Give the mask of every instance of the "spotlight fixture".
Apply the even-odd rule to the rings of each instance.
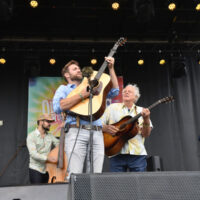
[[[51,65],[55,65],[56,61],[56,59],[55,58],[51,58],[50,57],[49,62]]]
[[[94,48],[92,48],[91,53],[92,51],[90,63],[93,65],[96,65],[97,63],[96,53]]]
[[[164,65],[166,63],[165,59],[160,59],[159,63],[160,65]]]
[[[29,3],[32,8],[34,8],[38,7],[38,1],[36,0],[30,0]]]
[[[144,60],[143,59],[139,59],[138,61],[138,65],[143,65],[144,64]]]
[[[112,9],[114,10],[118,10],[120,6],[119,2],[115,1],[113,2],[112,3]]]
[[[93,65],[97,64],[97,59],[96,58],[92,58],[90,62],[91,62],[92,66]]]
[[[197,4],[195,8],[197,11],[200,11],[200,2],[198,3]]]
[[[2,57],[0,57],[0,64],[2,64],[2,65],[6,63],[6,59]]]
[[[144,60],[142,55],[142,51],[140,50],[138,50],[138,55],[139,53],[138,58],[139,56],[137,63],[139,64],[137,65],[141,65],[140,66],[144,64]]]
[[[171,11],[174,11],[176,9],[176,5],[175,1],[170,1],[168,5],[168,9]]]
[[[162,51],[162,50],[157,51],[159,52],[159,63],[160,65],[164,65],[166,62],[166,60],[162,57],[164,57]]]

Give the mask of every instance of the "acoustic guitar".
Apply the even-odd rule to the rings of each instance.
[[[106,67],[107,67],[107,63],[108,62],[104,61],[98,72],[94,70],[89,78],[84,77],[80,85],[71,92],[68,94],[67,98],[71,97],[78,93],[79,93],[83,90],[81,89],[87,88],[90,84],[90,87],[94,88],[95,93],[94,94],[92,100],[92,119],[95,120],[101,117],[105,109],[106,105],[106,97],[112,86],[111,80],[109,75],[105,73],[103,73]],[[70,113],[73,115],[74,113],[77,117],[77,115],[82,119],[89,121],[90,121],[89,108],[89,98],[87,98],[83,101],[82,101],[78,104],[77,104],[70,109]],[[122,36],[115,44],[108,54],[108,57],[112,57],[115,54],[118,47],[123,45],[126,41]]]
[[[142,116],[141,111],[140,113],[133,117],[129,116],[126,116],[122,118],[119,122],[112,124],[114,126],[118,128],[119,130],[115,135],[111,135],[110,133],[103,132],[105,149],[105,153],[107,156],[111,156],[116,154],[120,152],[120,151],[124,145],[129,139],[133,137],[137,134],[139,129],[138,124],[138,118]],[[174,100],[173,96],[169,97],[166,97],[157,101],[147,108],[150,110],[160,104],[170,102]]]

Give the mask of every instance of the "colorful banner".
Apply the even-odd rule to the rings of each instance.
[[[50,114],[54,118],[55,122],[52,123],[51,127],[50,132],[57,137],[61,136],[60,135],[60,130],[62,121],[60,115],[56,115],[53,111],[52,100],[55,92],[58,87],[62,84],[66,84],[66,83],[63,78],[59,77],[38,77],[36,78],[31,78],[29,81],[28,112],[28,133],[32,132],[37,126],[37,120],[38,116],[44,113],[46,113]],[[114,102],[122,102],[122,98],[121,93],[123,86],[123,77],[118,77],[118,78],[120,89],[120,94],[115,98],[111,100],[107,98],[107,105]]]

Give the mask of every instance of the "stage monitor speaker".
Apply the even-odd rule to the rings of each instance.
[[[163,171],[163,166],[161,158],[158,156],[148,156],[147,159],[147,171]]]
[[[92,174],[71,174],[71,183],[69,184],[70,198],[68,199],[77,200],[141,200],[200,200],[200,172],[190,172],[180,171],[178,172],[142,172],[114,173]]]

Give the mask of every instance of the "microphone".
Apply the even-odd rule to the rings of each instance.
[[[83,67],[82,71],[83,77],[90,78],[90,77],[93,73],[93,68],[90,66],[86,66],[84,67]]]

